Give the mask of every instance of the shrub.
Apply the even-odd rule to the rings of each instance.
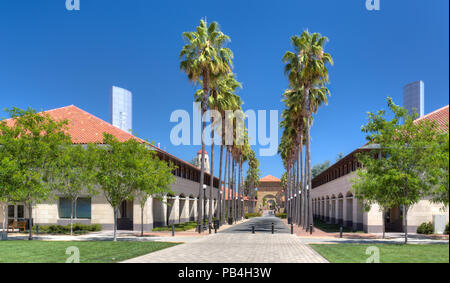
[[[429,234],[433,234],[434,232],[434,228],[432,223],[430,222],[428,223],[422,223],[417,229],[417,233],[420,234],[425,234],[425,235]]]
[[[447,224],[444,232],[445,235],[449,235],[449,224]]]
[[[279,213],[275,215],[277,216],[276,217],[283,219],[286,219],[287,217],[287,213]]]
[[[246,215],[245,213],[245,218],[247,219],[256,217],[260,217],[262,216],[261,213],[247,213]]]
[[[39,234],[62,234],[69,235],[70,233],[70,224],[66,225],[39,225]],[[97,224],[89,225],[78,223],[74,223],[73,226],[73,233],[77,235],[84,234],[91,232],[101,231],[101,225]],[[33,231],[36,232],[36,226],[33,226]]]

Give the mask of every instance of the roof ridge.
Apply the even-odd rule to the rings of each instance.
[[[419,121],[429,117],[430,116],[439,112],[447,108],[449,108],[449,105],[447,105],[445,106],[433,111],[434,112],[431,112],[415,120],[415,121]]]

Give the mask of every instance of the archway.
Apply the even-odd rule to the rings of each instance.
[[[178,214],[179,223],[183,223],[188,221],[187,212],[187,206],[188,206],[186,198],[184,194],[180,194],[179,199],[179,216]]]
[[[337,201],[338,205],[338,211],[337,220],[337,224],[342,225],[343,225],[343,221],[344,207],[344,198],[342,194],[339,194],[338,197]]]
[[[353,196],[351,192],[348,192],[346,196],[347,200],[346,201],[346,211],[347,216],[345,220],[344,226],[351,228],[353,227]]]
[[[331,217],[330,221],[332,224],[336,224],[337,223],[336,206],[336,196],[334,195],[332,195],[331,200]]]
[[[165,211],[165,205],[162,199],[158,199],[157,197],[153,197],[152,200],[152,209],[153,223],[153,227],[162,227],[166,226]]]

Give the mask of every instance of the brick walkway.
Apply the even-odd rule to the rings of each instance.
[[[270,233],[260,233],[252,234],[241,230],[236,233],[221,233],[199,238],[199,239],[191,242],[145,255],[140,257],[124,261],[127,263],[325,263],[327,261],[296,236],[285,233],[272,234]],[[240,225],[244,225],[248,227],[248,223],[237,225],[234,227],[238,229]],[[269,219],[270,223],[275,220]]]

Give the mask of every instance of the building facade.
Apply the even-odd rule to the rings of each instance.
[[[173,173],[177,181],[171,187],[173,194],[160,197],[150,197],[144,207],[143,221],[141,221],[141,206],[137,200],[126,201],[121,204],[118,215],[118,230],[140,230],[143,225],[146,232],[157,227],[197,220],[197,208],[199,196],[200,169],[195,166],[176,157],[154,146],[149,145],[149,150],[155,150],[160,159],[174,164],[178,167]],[[103,133],[108,133],[113,135],[120,141],[135,139],[144,143],[144,141],[74,106],[69,106],[45,112],[56,120],[69,120],[68,131],[74,144],[103,143]],[[112,208],[100,190],[93,196],[86,195],[80,197],[75,206],[75,216],[74,223],[93,224],[100,224],[102,228],[108,230],[113,228],[114,221]],[[56,195],[43,203],[35,204],[32,208],[32,220],[34,224],[53,224],[64,225],[70,223],[70,203],[61,196]],[[28,208],[21,203],[13,205],[8,205],[7,215],[0,211],[0,223],[6,216],[9,221],[28,221]],[[208,214],[209,201],[213,201],[213,214],[216,213],[218,194],[218,179],[206,173],[204,177],[204,183],[209,185],[211,176],[215,179],[212,191],[213,199],[206,199],[206,214]],[[211,187],[207,186],[205,195],[209,198]]]
[[[408,84],[404,87],[403,92],[403,105],[408,111],[410,115],[417,113],[419,118],[424,116],[425,102],[425,86],[423,81],[419,81]]]
[[[132,93],[125,89],[119,87],[113,86],[111,90],[111,123],[115,126],[124,131],[132,133]]]
[[[352,185],[351,180],[356,177],[356,170],[362,165],[357,162],[356,154],[360,152],[370,150],[370,147],[363,147],[354,151],[342,159],[312,180],[312,195],[314,217],[333,224],[339,224],[351,228],[356,231],[363,231],[369,233],[381,233],[383,230],[383,217],[386,221],[386,232],[403,232],[403,223],[404,225],[403,211],[401,207],[394,207],[384,214],[377,205],[372,206],[370,211],[366,211],[362,208],[361,201],[355,198],[352,192]],[[444,215],[448,224],[449,218],[449,212],[448,207],[443,209],[442,205],[433,203],[427,199],[423,199],[409,209],[408,214],[408,232],[412,233],[416,233],[419,225],[425,222],[432,222],[435,215]],[[441,131],[448,131],[449,115],[449,106],[446,106],[417,120],[427,119],[432,120],[437,122]]]
[[[267,210],[278,210],[284,208],[284,198],[283,191],[281,183],[281,180],[273,176],[269,175],[264,177],[259,180],[259,184],[257,192],[257,207],[258,211]]]

